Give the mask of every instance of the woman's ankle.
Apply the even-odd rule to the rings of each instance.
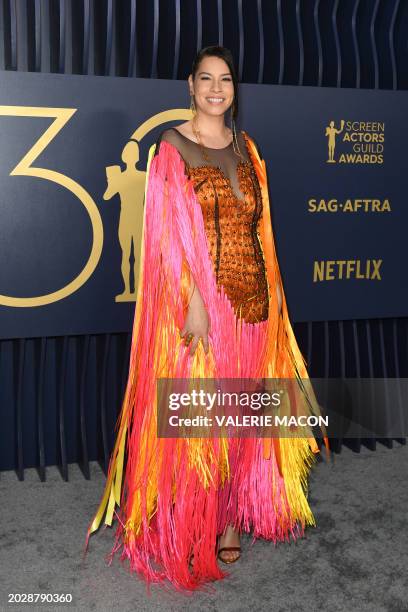
[[[222,534],[220,534],[219,538],[225,540],[230,539],[239,540],[240,538],[240,533],[238,529],[234,529],[233,525],[229,524]]]

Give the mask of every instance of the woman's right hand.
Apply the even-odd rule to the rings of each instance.
[[[181,337],[187,339],[189,334],[193,335],[191,342],[185,342],[186,346],[190,346],[190,355],[193,357],[201,337],[205,353],[208,354],[209,348],[208,334],[210,327],[209,317],[200,293],[196,285],[189,303],[187,315],[184,324],[184,326],[180,333]]]

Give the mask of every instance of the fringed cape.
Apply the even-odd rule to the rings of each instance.
[[[262,193],[263,210],[258,233],[266,266],[269,296],[268,320],[253,324],[238,319],[222,287],[217,286],[208,247],[201,208],[179,152],[172,144],[162,140],[158,154],[153,143],[148,156],[138,290],[133,327],[128,381],[122,407],[115,429],[117,433],[102,500],[87,532],[85,551],[91,534],[102,524],[111,525],[115,515],[118,519],[115,544],[109,557],[122,547],[121,560],[130,559],[130,569],[145,577],[147,584],[167,579],[179,590],[193,590],[228,575],[218,567],[215,549],[217,536],[229,523],[241,531],[253,531],[253,537],[281,541],[302,536],[306,525],[316,525],[307,500],[307,477],[319,447],[311,433],[305,438],[249,438],[238,440],[231,438],[157,438],[156,378],[308,378],[305,362],[296,342],[290,321],[273,239],[265,162],[260,157],[252,139],[247,135],[250,154]],[[180,335],[187,312],[191,274],[198,287],[210,318],[209,352],[206,356],[201,341],[193,358]],[[303,396],[310,414],[321,414],[312,390]],[[278,309],[277,284],[282,296],[281,313]],[[190,555],[194,555],[193,567],[189,566]],[[328,438],[323,437],[329,455]]]

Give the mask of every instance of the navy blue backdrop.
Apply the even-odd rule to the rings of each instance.
[[[1,101],[0,120],[2,135],[0,151],[0,338],[129,332],[132,327],[135,291],[116,302],[124,287],[121,266],[122,253],[118,233],[120,206],[132,209],[122,223],[133,227],[134,257],[139,256],[145,170],[148,149],[160,131],[186,115],[186,82],[148,79],[130,79],[11,73],[0,74]],[[408,176],[405,170],[404,146],[408,139],[405,111],[408,100],[407,92],[362,90],[242,84],[240,125],[256,140],[267,165],[271,206],[277,249],[292,321],[319,321],[406,316],[408,312],[408,270],[403,264],[403,250],[408,222]],[[138,153],[125,164],[121,155],[127,142],[135,140]],[[107,194],[110,167],[125,184]],[[28,153],[27,167],[16,174],[14,169]],[[47,138],[47,133],[61,118],[61,122]],[[122,254],[129,260],[130,249]]]

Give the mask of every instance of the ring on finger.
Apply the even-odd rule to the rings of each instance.
[[[190,333],[186,336],[185,340],[185,344],[188,346],[191,342],[194,336],[192,333]]]

